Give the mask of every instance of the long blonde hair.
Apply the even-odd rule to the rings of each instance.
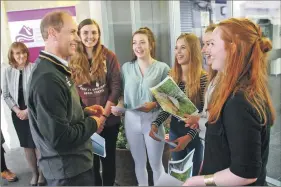
[[[106,73],[105,71],[106,67],[106,63],[103,62],[107,59],[106,58],[103,50],[103,46],[101,44],[101,35],[100,28],[96,21],[95,21],[91,19],[86,19],[81,22],[80,23],[78,27],[78,34],[80,37],[80,32],[82,27],[86,25],[92,25],[94,24],[98,29],[99,38],[97,44],[94,46],[93,51],[93,57],[91,62],[91,66],[90,66],[87,55],[85,47],[82,43],[82,42],[79,43],[78,48],[76,53],[71,59],[70,63],[70,67],[72,71],[72,77],[76,84],[89,84],[94,81],[97,81],[104,82],[106,77]]]
[[[187,91],[186,93],[187,95],[190,99],[197,107],[200,106],[200,93],[201,89],[200,84],[200,79],[203,73],[207,73],[203,70],[202,65],[202,56],[200,42],[199,38],[195,35],[190,33],[185,33],[180,35],[177,39],[178,40],[182,38],[184,39],[187,44],[190,58],[190,60],[188,64],[187,72],[182,72],[181,66],[178,62],[176,56],[175,58],[175,62],[173,67],[170,73],[170,76],[174,79],[177,84],[181,81],[183,74],[186,78],[186,80],[185,87]]]

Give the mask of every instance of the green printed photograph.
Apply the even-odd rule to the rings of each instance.
[[[166,79],[153,88],[151,88],[152,93],[160,105],[161,105],[162,109],[174,115],[178,116],[182,118],[184,117],[184,114],[192,114],[198,111],[194,104],[190,101],[184,92],[180,90],[180,89],[174,81],[169,77],[166,78]]]
[[[192,168],[191,168],[187,170],[183,173],[177,173],[172,170],[170,174],[172,176],[183,182],[185,182],[187,179],[191,177],[191,172]]]

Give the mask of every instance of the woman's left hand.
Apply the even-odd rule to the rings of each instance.
[[[156,102],[146,102],[143,106],[138,109],[140,111],[145,112],[149,112],[155,108],[157,107],[157,106]]]
[[[184,123],[185,121],[185,127],[190,127],[192,129],[197,129],[199,128],[199,124],[198,124],[200,117],[199,115],[189,115],[185,114],[184,116],[185,118]]]
[[[177,144],[177,148],[176,146],[175,148],[170,150],[172,152],[176,152],[184,150],[185,148],[188,144],[188,143],[192,141],[192,139],[191,135],[190,135],[186,134],[188,135],[182,136],[180,137],[173,141],[173,142]]]
[[[204,176],[193,176],[195,177],[188,178],[183,185],[184,186],[206,186],[206,184],[204,182]]]

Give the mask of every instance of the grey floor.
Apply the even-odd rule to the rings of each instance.
[[[31,171],[28,166],[27,162],[25,158],[24,150],[22,148],[18,148],[13,150],[7,151],[5,155],[7,167],[17,175],[19,179],[17,182],[13,182],[9,183],[7,181],[3,181],[1,178],[1,187],[2,185],[21,186],[28,186],[32,176]]]
[[[274,179],[281,181],[281,75],[277,75],[279,76],[269,76],[269,83],[270,91],[273,102],[274,107],[276,111],[276,120],[271,130],[270,149],[268,165],[267,166],[268,176]]]
[[[20,186],[28,186],[31,178],[31,172],[28,166],[24,156],[24,152],[22,148],[18,148],[7,152],[5,156],[7,165],[9,169],[16,173],[19,179],[17,182],[9,183],[6,181],[1,180],[1,186],[3,185]],[[281,181],[281,165],[280,161],[281,157],[280,158],[281,153],[280,146],[280,128],[279,126],[279,131],[273,132],[272,135],[270,151],[269,160],[267,167],[268,171],[268,177]],[[275,129],[277,128],[276,126]]]

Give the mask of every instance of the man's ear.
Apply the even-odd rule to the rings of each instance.
[[[57,32],[53,27],[49,27],[48,30],[48,38],[51,38],[55,41],[57,41]]]

